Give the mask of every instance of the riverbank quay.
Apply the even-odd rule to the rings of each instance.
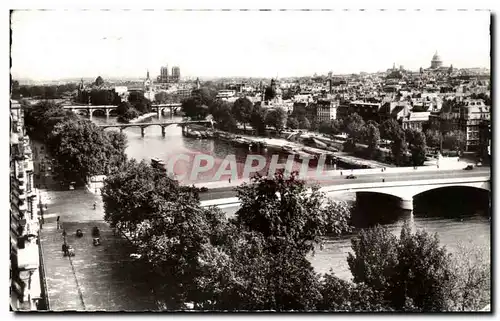
[[[104,221],[86,221],[82,222],[68,221],[63,221],[58,230],[55,216],[47,219],[40,234],[45,267],[45,275],[51,311],[152,311],[157,310],[154,295],[150,289],[150,285],[144,268],[129,256],[135,250],[130,242],[120,234],[116,234]],[[63,229],[67,233],[66,242],[75,249],[75,257],[64,257],[61,248],[64,240],[62,234]],[[96,226],[100,229],[101,246],[94,246],[92,242],[91,229]],[[77,237],[75,232],[79,229],[83,231],[84,237]]]
[[[153,311],[157,309],[150,279],[145,273],[147,269],[129,257],[136,248],[122,235],[114,232],[104,220],[104,210],[101,197],[91,193],[84,188],[70,190],[62,188],[53,178],[51,169],[48,163],[50,158],[42,144],[36,143],[35,184],[40,187],[37,191],[41,200],[39,206],[43,211],[40,233],[40,243],[47,295],[51,311]],[[62,246],[64,240],[62,234],[63,229],[67,232],[66,242],[75,248],[75,257],[63,257]],[[91,231],[94,226],[99,227],[102,243],[99,247],[92,244]],[[76,238],[76,229],[81,229],[85,235],[81,238]],[[57,230],[57,217],[62,225]]]
[[[394,167],[394,165],[379,162],[372,160],[368,160],[357,157],[344,152],[340,152],[331,150],[308,146],[299,142],[295,142],[282,138],[271,138],[246,135],[236,135],[220,131],[214,131],[213,135],[208,135],[208,138],[217,138],[232,144],[247,146],[250,150],[255,147],[271,149],[276,151],[298,156],[317,158],[323,155],[326,157],[326,161],[331,164],[335,163],[340,167],[351,169],[352,168],[375,168]]]

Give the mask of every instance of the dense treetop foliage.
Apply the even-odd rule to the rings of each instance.
[[[64,109],[60,106],[48,101],[43,101],[36,105],[27,107],[25,111],[25,120],[28,133],[32,138],[43,141],[56,161],[55,165],[60,181],[64,183],[71,182],[82,184],[92,175],[105,175],[117,170],[126,159],[125,150],[127,143],[124,134],[112,132],[106,132],[88,120],[80,118],[73,113]]]

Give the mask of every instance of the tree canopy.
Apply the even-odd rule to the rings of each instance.
[[[221,100],[217,100],[209,107],[208,111],[214,118],[217,123],[217,128],[225,131],[234,132],[237,127],[237,123],[233,113],[230,104]]]
[[[234,103],[232,107],[232,112],[235,118],[244,125],[245,129],[246,128],[246,124],[251,122],[251,118],[253,111],[253,103],[247,98],[238,98]]]
[[[281,132],[284,128],[287,117],[287,115],[286,111],[282,108],[277,107],[279,108],[272,109],[267,111],[265,118],[265,124],[267,125],[275,128],[277,132]]]
[[[426,147],[427,149],[426,141],[426,137],[424,133],[418,130],[410,129],[405,131],[405,137],[407,142],[408,142],[412,157],[412,161],[414,166],[423,166],[426,156]]]
[[[74,181],[78,183],[84,183],[89,176],[108,174],[117,169],[125,157],[126,138],[121,134],[108,134],[91,122],[84,119],[70,119],[57,123],[54,127],[47,140],[47,144],[55,157],[56,161],[56,167],[62,181],[69,182]]]
[[[380,134],[383,139],[389,140],[393,140],[396,135],[398,135],[401,130],[401,126],[399,124],[395,119],[391,118],[382,123],[380,126]]]
[[[142,92],[131,92],[128,97],[128,100],[133,107],[140,113],[142,114],[147,113],[151,111],[151,101],[150,101],[146,98]]]

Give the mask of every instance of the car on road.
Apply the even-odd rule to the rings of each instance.
[[[200,190],[200,192],[207,192],[208,190],[208,188],[206,187],[201,187]]]
[[[346,175],[346,179],[356,179],[357,177],[355,175],[351,174],[347,176]]]
[[[473,168],[473,166],[472,165],[468,165],[463,169],[466,170],[472,170]]]

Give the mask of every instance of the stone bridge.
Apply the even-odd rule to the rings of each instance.
[[[213,120],[196,120],[194,121],[185,121],[157,122],[143,123],[121,124],[101,124],[97,126],[104,128],[116,128],[120,129],[120,133],[125,128],[133,127],[137,127],[141,129],[141,134],[144,138],[144,131],[146,127],[153,126],[160,126],[162,131],[162,136],[165,137],[165,131],[166,127],[176,124],[182,126],[184,131],[185,125],[192,124],[209,124],[213,127]]]
[[[491,191],[490,176],[478,173],[478,176],[470,177],[460,177],[429,179],[407,180],[388,182],[384,182],[380,181],[376,182],[359,183],[354,180],[347,180],[342,184],[337,184],[323,187],[319,190],[327,195],[332,195],[336,193],[355,192],[364,192],[384,194],[396,197],[400,199],[400,205],[402,209],[409,210],[413,210],[413,198],[418,194],[437,189],[449,187],[468,187]],[[205,207],[211,206],[215,206],[223,208],[232,207],[236,207],[240,205],[240,200],[236,197],[230,197],[228,198],[215,199],[202,201],[201,205]]]
[[[116,110],[118,106],[114,105],[69,105],[62,108],[75,112],[79,110],[83,110],[87,112],[91,119],[93,114],[95,111],[103,111],[108,119],[111,111]],[[170,108],[170,113],[173,114],[181,107],[181,103],[173,103],[169,104],[153,104],[150,109],[157,112],[158,117],[160,117],[163,111]]]

